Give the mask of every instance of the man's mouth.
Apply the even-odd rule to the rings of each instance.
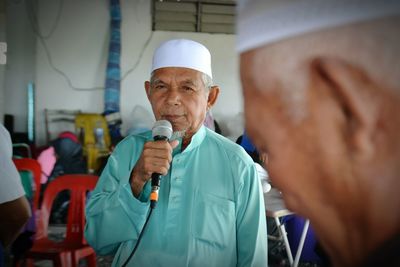
[[[162,115],[162,118],[167,120],[171,122],[176,121],[182,118],[184,116],[182,115],[170,114],[168,115]]]

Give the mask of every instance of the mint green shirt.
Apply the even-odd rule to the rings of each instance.
[[[131,259],[128,266],[153,267],[161,266],[170,267],[196,266],[200,267],[267,266],[267,236],[263,196],[255,167],[252,160],[241,147],[203,126],[193,137],[188,147],[182,153],[180,145],[173,151],[173,159],[167,176],[162,176],[158,202],[155,208],[135,254]],[[124,139],[117,147],[109,159],[97,185],[86,206],[86,219],[85,238],[98,254],[114,254],[113,266],[121,266],[129,256],[135,245],[149,210],[150,181],[146,184],[138,200],[133,196],[129,183],[130,174],[141,153],[144,143],[151,140],[151,131],[138,135],[131,135]]]

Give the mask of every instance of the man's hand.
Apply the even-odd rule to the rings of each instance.
[[[130,181],[132,191],[135,197],[138,197],[143,188],[144,184],[151,178],[152,173],[158,173],[162,175],[166,175],[170,167],[170,163],[172,160],[172,152],[175,147],[179,144],[179,140],[174,140],[169,142],[165,141],[150,141],[145,144],[142,153],[133,170]]]

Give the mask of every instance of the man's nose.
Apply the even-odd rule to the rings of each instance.
[[[167,96],[167,103],[171,105],[176,105],[180,104],[181,97],[180,96],[179,90],[175,89],[172,89],[168,91]]]

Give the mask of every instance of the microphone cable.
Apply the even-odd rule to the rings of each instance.
[[[140,242],[147,225],[151,216],[152,212],[154,208],[152,207],[150,207],[150,210],[145,222],[145,223],[140,233],[137,241],[134,248],[129,256],[125,262],[120,266],[125,267],[126,267],[130,260],[132,258],[136,251]]]

